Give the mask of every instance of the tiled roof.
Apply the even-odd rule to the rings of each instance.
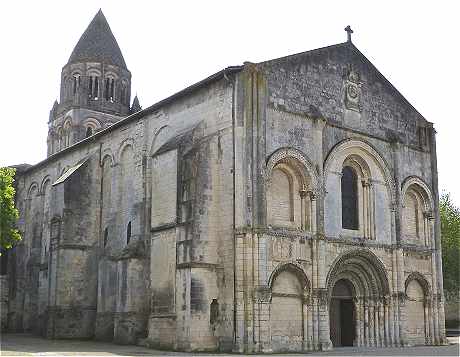
[[[92,61],[106,63],[118,66],[127,69],[123,56],[115,38],[105,17],[101,10],[99,10],[79,40],[70,57],[68,63],[75,63]]]

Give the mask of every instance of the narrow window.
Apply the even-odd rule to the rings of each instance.
[[[127,226],[126,237],[127,244],[129,244],[131,237],[131,222],[129,222]]]
[[[122,84],[121,93],[121,102],[122,104],[126,104],[126,85],[124,84]]]
[[[114,79],[111,79],[110,82],[110,89],[109,93],[110,101],[113,102],[114,100]]]
[[[89,95],[90,99],[92,97],[93,89],[93,76],[90,76],[89,81]]]
[[[358,197],[357,176],[354,170],[350,166],[345,166],[342,171],[341,185],[342,207],[342,227],[346,229],[357,230],[359,229],[358,208]]]
[[[219,305],[217,299],[213,299],[210,305],[210,324],[213,325],[217,323],[218,322],[219,312]]]
[[[86,135],[85,137],[87,138],[91,136],[92,134],[93,136],[93,131],[92,127],[87,127],[86,131]]]
[[[104,230],[104,236],[103,243],[104,249],[107,245],[108,241],[108,230],[107,226]]]
[[[105,86],[104,96],[106,100],[109,100],[109,92],[110,80],[111,79],[107,78],[106,77]]]
[[[99,88],[99,78],[97,77],[95,77],[94,92],[94,97],[97,101],[98,98]]]

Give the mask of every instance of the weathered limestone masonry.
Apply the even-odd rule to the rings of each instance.
[[[63,71],[61,102],[53,107],[50,124],[49,157],[37,165],[18,167],[16,182],[22,241],[9,253],[7,269],[2,269],[2,290],[8,285],[8,298],[2,298],[2,323],[11,331],[32,331],[50,338],[92,338],[126,344],[141,344],[159,348],[192,351],[272,352],[326,350],[338,346],[350,345],[379,347],[445,343],[435,138],[434,129],[349,41],[345,43],[261,63],[229,67],[142,111],[136,98],[130,108],[130,74],[104,16],[99,12],[83,35]]]

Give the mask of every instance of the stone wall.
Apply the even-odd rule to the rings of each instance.
[[[5,330],[7,326],[8,318],[9,293],[8,284],[8,276],[6,275],[0,275],[0,326],[2,331],[6,331]]]
[[[14,330],[44,331],[50,338],[92,338],[131,344],[139,343],[166,349],[251,352],[327,350],[331,348],[329,308],[334,286],[345,279],[352,288],[351,298],[356,318],[352,328],[355,345],[378,347],[425,343],[439,344],[445,341],[440,257],[434,130],[350,43],[258,64],[247,63],[239,74],[219,79],[116,124],[115,128],[49,158],[18,177],[19,227],[25,238],[16,248],[11,264],[14,277],[9,304],[9,327]],[[357,203],[359,218],[357,230],[342,228],[342,171],[346,165],[357,171]],[[416,192],[422,215],[417,210],[419,239],[405,239],[405,209],[419,209],[403,203],[406,193]],[[423,309],[423,327],[416,319]]]

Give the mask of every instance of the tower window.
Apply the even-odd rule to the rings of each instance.
[[[78,74],[74,74],[73,77],[73,94],[75,95],[80,85],[81,79],[80,75]]]
[[[88,126],[86,130],[86,134],[85,137],[87,138],[93,135],[93,131],[92,127],[90,127]]]
[[[108,102],[109,101],[113,102],[114,96],[114,79],[112,78],[106,78],[105,85],[105,98]]]
[[[129,244],[131,237],[131,222],[129,222],[127,226],[126,236],[126,240],[127,244]]]
[[[99,77],[97,76],[90,76],[89,85],[89,97],[95,99],[93,100],[97,100],[98,99],[99,87]]]
[[[108,100],[109,100],[109,93],[110,79],[108,78],[106,78],[105,89],[105,99]]]
[[[357,230],[359,229],[358,208],[358,195],[357,176],[355,171],[349,166],[345,166],[342,171],[341,185],[342,207],[342,227],[346,229]]]
[[[107,226],[104,230],[104,236],[103,243],[104,249],[107,245],[108,241],[108,228]]]
[[[121,103],[123,104],[127,104],[127,100],[126,95],[127,97],[126,88],[126,84],[124,83],[122,83],[121,92]]]

